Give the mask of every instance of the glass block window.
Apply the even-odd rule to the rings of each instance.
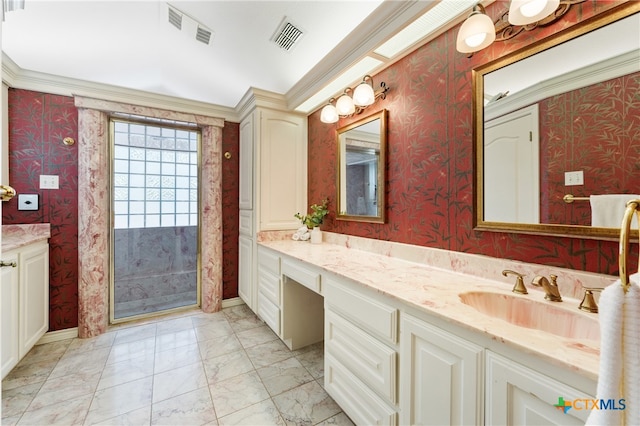
[[[198,143],[200,135],[198,131],[179,127],[169,127],[133,122],[114,120],[112,121],[113,157],[113,194],[114,228],[140,228],[186,226],[198,226]]]

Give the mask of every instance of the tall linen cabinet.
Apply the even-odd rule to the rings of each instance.
[[[260,298],[257,280],[257,236],[260,231],[295,230],[300,226],[300,221],[294,217],[294,213],[307,211],[307,117],[286,111],[284,99],[272,93],[251,89],[243,101],[243,110],[240,128],[239,224],[239,297],[257,314]]]

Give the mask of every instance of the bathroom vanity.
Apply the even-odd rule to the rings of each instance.
[[[354,244],[369,245],[372,240],[350,237],[345,241],[316,245],[286,240],[267,241],[268,237],[258,244],[258,314],[292,350],[325,339],[325,389],[356,424],[563,424],[584,424],[589,411],[572,409],[566,412],[556,407],[559,400],[593,399],[596,389],[599,346],[597,335],[579,328],[598,326],[596,316],[577,310],[577,300],[569,298],[551,308],[546,315],[555,316],[554,309],[566,318],[577,318],[577,325],[556,335],[553,329],[542,330],[523,327],[482,312],[463,302],[461,295],[478,292],[530,301],[533,306],[548,307],[541,292],[530,288],[529,295],[513,295],[511,282],[481,277],[503,260],[383,242],[391,247],[387,253],[351,248]],[[474,268],[474,261],[483,273],[476,275],[460,273]],[[449,268],[431,266],[449,262]]]
[[[34,225],[3,225],[2,246],[2,259],[6,266],[2,267],[0,280],[2,287],[0,308],[2,333],[1,352],[1,371],[3,379],[29,351],[48,330],[49,322],[49,252],[48,239],[50,235],[50,224],[36,224]]]

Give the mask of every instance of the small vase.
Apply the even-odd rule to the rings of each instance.
[[[312,244],[321,244],[322,242],[322,231],[318,228],[320,227],[314,227],[310,233],[311,235],[310,240]]]

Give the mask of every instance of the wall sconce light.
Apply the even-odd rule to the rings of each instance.
[[[560,0],[512,0],[509,9],[508,21],[514,25],[526,25],[534,23],[548,16],[556,10],[560,4]]]
[[[495,41],[504,41],[514,37],[522,31],[529,31],[541,26],[549,25],[558,20],[574,5],[587,0],[511,0],[509,8],[494,23],[486,14],[484,7],[478,3],[473,9],[470,15],[460,28],[458,33],[456,47],[459,52],[472,54],[487,47]]]
[[[366,108],[374,103],[378,98],[385,99],[386,93],[389,89],[384,82],[380,82],[380,89],[374,92],[373,84],[373,80],[371,76],[365,75],[362,81],[355,89],[347,88],[344,91],[337,99],[331,98],[321,111],[320,121],[326,123],[334,123],[338,121],[340,117],[343,117],[362,113]],[[352,95],[348,95],[351,91]]]
[[[462,25],[458,33],[456,47],[459,52],[464,53],[471,53],[483,49],[493,43],[495,39],[495,26],[493,22],[486,12],[482,5],[477,4],[473,9],[470,15]]]

